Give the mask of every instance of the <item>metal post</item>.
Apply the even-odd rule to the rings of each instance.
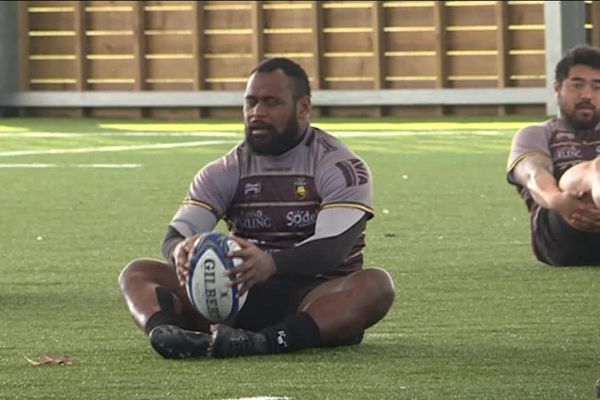
[[[545,30],[546,55],[546,109],[547,115],[556,115],[558,111],[553,89],[553,85],[555,72],[555,66],[568,50],[577,45],[586,43],[585,24],[585,5],[583,1],[544,1],[544,8]]]
[[[18,90],[19,75],[18,74],[18,61],[19,57],[18,50],[17,6],[17,1],[5,1],[0,3],[0,61],[0,89],[0,93],[7,92],[14,92]],[[0,116],[8,115],[8,110],[0,107]]]

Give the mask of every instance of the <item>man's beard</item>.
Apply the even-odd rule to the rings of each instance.
[[[590,103],[578,103],[574,109],[571,113],[567,113],[564,109],[559,100],[559,107],[561,112],[561,116],[568,122],[570,126],[577,130],[586,130],[594,128],[600,121],[600,116],[598,112],[594,106]],[[592,113],[591,117],[583,119],[576,116],[578,109],[582,108],[582,106],[590,107],[590,110]]]
[[[299,134],[299,123],[293,116],[288,121],[283,131],[279,133],[272,125],[260,124],[251,124],[245,126],[245,136],[246,140],[253,152],[259,155],[279,155],[284,153],[291,149],[300,141],[301,137]],[[252,133],[252,129],[258,128],[268,130],[268,134],[263,137],[257,138]]]

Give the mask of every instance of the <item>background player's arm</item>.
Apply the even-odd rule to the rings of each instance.
[[[550,209],[555,209],[560,203],[562,192],[553,174],[553,169],[552,160],[546,155],[539,153],[529,153],[523,157],[523,159],[516,164],[513,171],[513,176],[516,182],[529,190],[533,198],[540,206]]]

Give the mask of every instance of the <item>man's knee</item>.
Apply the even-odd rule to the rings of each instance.
[[[142,259],[136,259],[128,263],[121,272],[118,279],[119,285],[122,291],[124,290],[133,283],[139,283],[158,279],[163,273],[167,272],[167,267],[164,263],[157,260],[147,259],[140,258]]]
[[[362,285],[363,289],[374,297],[374,301],[387,309],[392,305],[395,297],[395,290],[392,278],[391,277],[388,272],[380,268],[371,268],[361,271],[364,275]]]

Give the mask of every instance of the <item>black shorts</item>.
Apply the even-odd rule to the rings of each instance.
[[[590,265],[600,265],[600,233],[590,233],[577,230],[570,226],[566,222],[557,212],[540,207],[532,211],[531,229],[533,250],[538,260],[547,264],[557,266]]]
[[[267,327],[283,321],[293,315],[297,313],[298,309],[303,298],[313,289],[327,280],[320,278],[289,278],[275,277],[254,286],[250,291],[244,305],[233,322],[234,327],[255,331],[259,331]]]

